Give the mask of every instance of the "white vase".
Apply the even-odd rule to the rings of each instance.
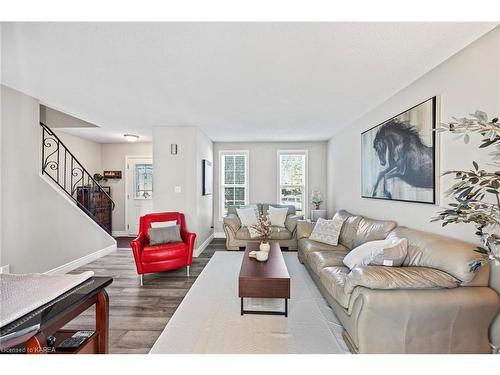
[[[269,252],[270,250],[270,246],[269,242],[261,242],[259,246],[259,249],[262,251]]]

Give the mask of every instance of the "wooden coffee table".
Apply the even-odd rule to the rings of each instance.
[[[288,300],[290,297],[290,278],[278,241],[270,241],[271,248],[267,262],[260,262],[255,259],[248,256],[250,251],[259,251],[259,246],[260,242],[248,242],[245,251],[239,275],[239,296],[241,299],[241,315],[250,314],[283,315],[288,317]],[[281,298],[285,300],[285,311],[266,311],[244,310],[244,298]]]

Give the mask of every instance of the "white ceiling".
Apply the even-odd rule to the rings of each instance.
[[[152,126],[198,126],[215,141],[266,141],[325,140],[404,87],[494,27],[494,23],[2,23],[2,83],[40,99],[42,103],[97,125],[100,129],[82,129],[79,134],[100,142],[123,142],[123,133],[137,133],[144,140],[151,139]]]

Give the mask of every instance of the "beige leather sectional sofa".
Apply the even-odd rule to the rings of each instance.
[[[488,329],[499,308],[499,295],[488,286],[489,266],[483,266],[476,274],[469,271],[469,263],[478,256],[472,244],[442,236],[398,226],[392,221],[379,221],[341,211],[346,218],[341,231],[338,247],[313,241],[308,238],[314,225],[305,221],[299,221],[297,226],[298,246],[298,257],[308,270],[344,327],[344,337],[352,352],[361,353],[489,353]],[[341,262],[349,251],[367,241],[384,239],[393,236],[408,239],[408,253],[402,267],[366,266],[350,270]]]
[[[272,227],[273,232],[271,236],[271,240],[279,240],[279,243],[282,248],[288,248],[288,250],[297,250],[297,243],[296,230],[297,222],[299,218],[296,214],[296,208],[292,205],[266,204],[258,203],[256,205],[259,213],[266,213],[269,206],[280,208],[281,207],[288,207],[288,214],[285,223],[285,227]],[[223,218],[223,227],[226,238],[226,248],[229,250],[238,250],[246,246],[247,241],[252,240],[257,240],[251,238],[248,228],[242,226],[236,210],[237,206],[229,206],[227,216]]]

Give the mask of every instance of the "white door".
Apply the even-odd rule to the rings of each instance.
[[[127,211],[127,230],[130,236],[136,236],[139,231],[139,217],[152,212],[153,204],[152,200],[153,196],[153,167],[152,158],[136,157],[127,157],[126,185]]]

